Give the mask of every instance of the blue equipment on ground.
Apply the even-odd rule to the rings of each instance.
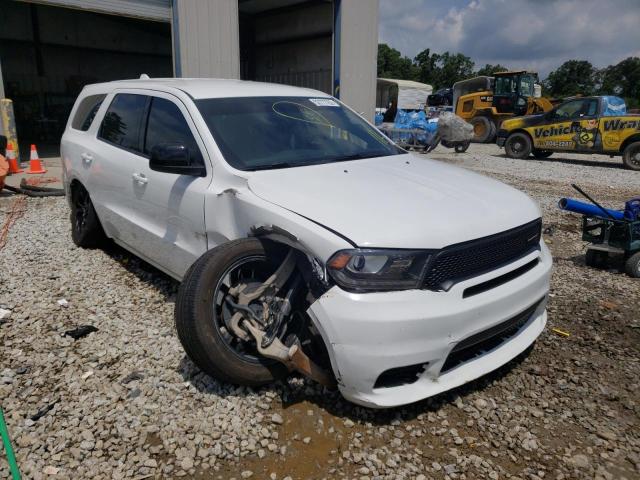
[[[559,209],[570,211],[584,215],[603,217],[605,214],[602,209],[595,205],[583,202],[568,198],[562,198],[558,203]],[[614,220],[623,220],[624,216],[624,213],[620,211],[609,209],[604,209]]]
[[[636,197],[625,202],[624,218],[630,221],[640,220],[640,197]]]

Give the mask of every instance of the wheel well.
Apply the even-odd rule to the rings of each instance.
[[[625,139],[620,148],[619,153],[623,153],[627,146],[632,143],[639,141],[640,141],[640,134],[635,134]]]
[[[85,188],[83,184],[77,179],[74,179],[70,182],[69,187],[69,192],[72,196],[77,189],[80,188]]]
[[[523,129],[518,129],[508,132],[507,139],[513,134],[518,133],[522,133],[526,135],[530,140],[531,142],[532,148],[535,148],[533,144],[533,140],[530,134],[530,133]]]
[[[308,288],[310,293],[314,300],[318,298],[328,290],[327,279],[318,271],[322,266],[314,266],[311,259],[316,257],[299,240],[295,235],[277,226],[262,227],[252,228],[250,234],[268,245],[272,245],[272,250],[283,257],[287,249],[293,249],[296,253],[296,267],[303,277],[304,281]]]
[[[331,287],[328,282],[318,270],[319,265],[314,265],[313,255],[298,240],[296,236],[286,230],[274,225],[269,227],[260,227],[251,229],[253,236],[262,242],[268,256],[270,252],[284,259],[289,250],[294,250],[296,263],[295,268],[300,275],[306,292],[305,299],[310,306]],[[329,340],[316,325],[311,317],[305,312],[308,322],[308,332],[311,343],[304,345],[314,360],[318,362],[320,366],[332,372],[338,372],[337,366],[333,364],[327,347]]]

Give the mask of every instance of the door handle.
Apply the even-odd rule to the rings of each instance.
[[[138,184],[143,185],[148,183],[148,179],[147,178],[144,174],[138,173],[133,173],[132,176],[133,180],[137,182]]]
[[[93,161],[93,157],[91,154],[84,152],[81,155],[81,157],[84,162],[84,163],[89,164]]]

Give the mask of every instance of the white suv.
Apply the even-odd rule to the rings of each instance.
[[[287,86],[228,80],[194,79],[143,79],[85,86],[74,107],[61,144],[66,192],[71,208],[73,240],[78,246],[96,246],[105,236],[182,282],[175,306],[176,331],[188,355],[202,370],[223,381],[258,386],[297,370],[329,387],[336,385],[347,400],[373,407],[388,407],[412,402],[453,388],[500,367],[532,344],[545,327],[551,258],[542,238],[539,208],[525,194],[489,178],[405,152],[342,103],[321,92]]]

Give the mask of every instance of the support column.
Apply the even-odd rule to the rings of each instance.
[[[238,0],[173,0],[172,17],[172,31],[174,55],[174,72],[176,77],[189,77],[240,78],[239,39]]]
[[[378,0],[335,0],[334,29],[334,95],[358,112],[363,114],[369,120],[373,121],[375,109],[377,65],[378,23]]]

